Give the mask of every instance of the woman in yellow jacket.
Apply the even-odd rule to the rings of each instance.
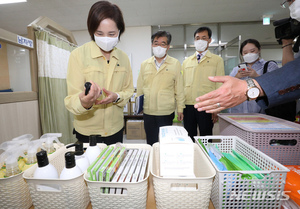
[[[72,51],[69,60],[67,77],[68,95],[65,99],[65,106],[70,112],[74,114],[74,132],[78,140],[84,142],[88,142],[90,135],[98,135],[98,142],[101,143],[111,144],[123,141],[123,129],[124,125],[123,112],[123,108],[133,93],[132,71],[128,57],[125,53],[115,47],[121,35],[125,30],[125,26],[122,13],[118,6],[106,1],[99,1],[94,4],[90,10],[87,22],[88,26],[88,30],[92,40],[78,48]],[[84,83],[89,82],[92,84],[89,93],[85,95]]]
[[[177,109],[178,121],[183,119],[184,102],[183,83],[181,72],[181,63],[176,59],[166,54],[170,46],[171,38],[171,34],[165,31],[160,31],[152,35],[152,47],[154,56],[146,60],[142,63],[137,83],[137,96],[144,95],[143,114],[145,131],[148,144],[152,145],[154,143],[158,141],[159,127],[168,125],[172,125],[175,110]]]

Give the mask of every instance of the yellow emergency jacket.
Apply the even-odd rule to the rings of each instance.
[[[133,94],[134,90],[133,85],[132,71],[128,57],[124,52],[116,48],[115,47],[111,53],[109,64],[94,41],[92,41],[83,45],[72,51],[69,60],[67,76],[68,95],[64,100],[66,108],[72,113],[74,114],[74,127],[76,131],[84,135],[99,134],[103,136],[109,136],[114,134],[121,130],[124,125],[123,112],[123,108]],[[119,94],[120,98],[118,103],[103,104],[99,105],[94,105],[91,109],[87,110],[82,106],[78,95],[84,90],[84,83],[91,80],[99,85],[100,87]],[[105,98],[104,93],[98,100]]]
[[[185,104],[188,105],[193,105],[197,102],[194,100],[198,97],[203,95],[220,87],[223,83],[218,83],[212,82],[207,78],[210,76],[222,76],[225,74],[224,69],[224,64],[223,59],[219,56],[212,53],[208,50],[204,56],[200,61],[199,64],[196,57],[197,56],[196,52],[185,60],[182,65],[183,79],[184,84]]]
[[[157,71],[156,66],[154,60],[154,56],[146,60],[141,64],[141,68],[139,74],[137,84],[137,96],[144,95],[144,104],[143,109],[144,113],[151,115],[168,115],[174,112],[177,107],[177,112],[182,112],[185,107],[184,103],[183,82],[181,72],[181,66],[180,62],[176,59],[172,57],[167,55],[165,61]]]

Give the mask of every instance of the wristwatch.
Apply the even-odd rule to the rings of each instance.
[[[253,80],[249,78],[250,79],[246,79],[247,85],[248,85],[248,89],[246,93],[247,99],[248,101],[253,100],[254,100],[259,96],[260,92],[259,88],[256,86]]]
[[[117,98],[113,103],[115,103],[119,102],[120,98],[120,97],[118,93],[116,93],[118,97]]]

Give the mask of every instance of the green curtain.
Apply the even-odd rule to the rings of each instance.
[[[67,88],[66,79],[68,62],[71,51],[75,48],[65,41],[59,39],[44,31],[35,31],[36,40],[38,67],[39,100],[40,117],[41,117],[42,134],[49,133],[62,133],[60,140],[62,143],[67,144],[75,142],[77,138],[72,134],[73,126],[73,115],[64,107],[64,99],[67,95]]]

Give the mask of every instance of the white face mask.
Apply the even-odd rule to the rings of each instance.
[[[245,55],[244,54],[243,58],[246,63],[253,63],[259,58],[259,54],[257,53],[249,53]]]
[[[195,41],[194,42],[194,43],[196,50],[200,52],[205,51],[208,45],[208,41],[202,40],[197,40]]]
[[[160,46],[156,46],[158,47],[152,47],[153,53],[155,57],[160,58],[164,57],[166,53],[167,49],[168,48],[164,48]]]
[[[95,35],[94,34],[94,38],[97,45],[104,51],[108,52],[110,51],[117,45],[118,41],[118,36],[116,37],[99,37]]]
[[[290,17],[293,19],[295,19],[300,22],[300,0],[296,0],[289,6],[290,12]]]

